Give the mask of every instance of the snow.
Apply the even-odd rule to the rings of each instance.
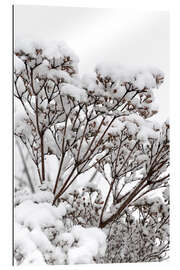
[[[31,136],[32,132],[32,129],[31,128],[27,123],[28,118],[25,112],[20,109],[20,110],[15,113],[15,130],[16,134],[22,134],[26,136],[27,137]]]
[[[141,141],[146,141],[150,138],[153,139],[157,139],[158,137],[158,133],[153,130],[151,130],[153,129],[148,127],[144,126],[146,127],[143,126],[137,135],[137,139]]]
[[[44,52],[44,55],[48,58],[60,58],[65,56],[66,57],[70,56],[71,60],[77,63],[79,62],[79,58],[67,45],[64,41],[46,41]]]
[[[136,140],[140,140],[142,142],[148,141],[150,139],[155,139],[155,140],[159,138],[160,130],[159,132],[160,126],[159,122],[147,120],[135,113],[134,113],[127,116],[122,116],[124,117],[120,118],[120,121],[123,121],[124,124],[128,130],[128,133],[131,135],[136,135]]]
[[[69,260],[69,264],[74,264],[93,263],[93,257],[97,256],[98,255],[102,256],[105,254],[106,246],[106,237],[104,232],[97,228],[86,228],[86,229],[78,225],[74,226],[71,232],[74,237],[78,242],[77,247],[71,248],[68,253]]]
[[[74,240],[73,234],[69,232],[70,233],[66,232],[64,233],[62,233],[59,237],[60,244],[63,246],[63,244],[67,244],[70,248],[71,247],[75,239]]]
[[[21,74],[25,69],[25,65],[21,59],[15,55],[14,58],[14,69],[16,73],[17,74]]]
[[[88,250],[87,250],[82,246],[83,247],[74,248],[70,249],[68,253],[69,261],[68,259],[68,264],[89,264],[93,263],[93,260],[91,255]]]
[[[142,155],[137,156],[136,160],[138,163],[145,162],[147,159],[148,161],[148,159],[147,155],[146,155],[140,154]]]
[[[36,249],[37,250],[33,250],[31,253],[30,252],[24,260],[21,265],[23,265],[21,266],[27,265],[27,266],[31,264],[32,265],[38,266],[41,265],[46,265],[45,261],[44,260],[43,256],[40,251]]]
[[[165,201],[169,201],[169,194],[170,196],[169,191],[169,187],[166,187],[164,191],[163,192],[163,197]]]
[[[151,88],[155,88],[156,86],[156,81],[154,77],[150,72],[146,71],[142,73],[138,72],[138,74],[136,76],[137,78],[135,82],[135,86],[139,88],[137,89],[143,89],[144,87]]]
[[[34,75],[39,78],[44,79],[49,78],[47,79],[52,80],[56,83],[58,83],[58,81],[62,80],[62,79],[67,82],[71,82],[72,80],[69,74],[66,72],[62,70],[58,69],[51,69],[51,67],[47,59],[44,59],[41,64],[36,67],[34,71]]]
[[[79,58],[74,53],[67,45],[64,41],[51,41],[43,40],[45,41],[39,40],[33,41],[29,39],[16,39],[15,42],[15,53],[24,52],[25,54],[30,56],[33,57],[37,56],[37,51],[35,50],[42,50],[42,56],[47,57],[45,58],[51,59],[56,58],[56,59],[70,56],[72,60],[73,61],[77,63],[79,62]]]
[[[58,82],[58,80],[60,80],[64,79],[64,81],[70,83],[72,81],[71,78],[67,72],[59,70],[50,70],[47,77],[50,79],[55,80],[53,81]]]
[[[29,233],[28,229],[16,222],[15,222],[14,226],[15,232],[15,239],[16,237],[15,247],[16,249],[16,246],[22,246],[23,244],[23,248],[26,253],[26,250],[31,251],[33,251],[35,249],[35,245],[31,239],[30,240],[28,233],[29,235]],[[27,241],[23,241],[26,239],[27,239]]]
[[[132,135],[136,134],[138,129],[136,124],[135,123],[127,122],[126,125],[127,130],[128,128],[128,132],[131,136]]]
[[[84,87],[90,87],[93,91],[93,88],[97,86],[96,81],[96,74],[95,72],[91,74],[87,73],[89,74],[83,74],[81,81],[82,81],[82,84],[84,84]]]
[[[47,260],[48,258],[48,254],[54,254],[56,260],[60,256],[59,260],[64,265],[65,254],[62,253],[62,250],[67,253],[67,259],[69,264],[94,263],[94,256],[103,256],[105,252],[106,248],[106,236],[100,229],[96,228],[84,228],[80,226],[74,226],[70,232],[64,232],[59,235],[58,242],[61,247],[54,247],[50,241],[42,230],[38,225],[45,226],[55,225],[57,221],[53,220],[47,211],[34,212],[34,219],[30,208],[34,210],[31,203],[31,207],[28,207],[29,202],[25,201],[23,204],[26,209],[26,214],[22,209],[22,207],[16,207],[15,226],[15,252],[17,255],[16,261],[22,253],[22,258],[21,265],[32,264],[44,264],[44,259],[42,255],[43,253]],[[30,216],[31,224],[27,221],[29,215]],[[16,212],[21,212],[22,220],[20,217],[20,213],[18,216]],[[74,245],[75,241],[77,241],[76,247]]]
[[[51,228],[56,232],[63,230],[62,217],[66,214],[66,210],[63,204],[61,204],[57,207],[55,207],[50,204],[46,202],[41,203],[33,202],[31,197],[31,200],[25,200],[15,208],[15,255],[16,261],[22,265],[31,264],[46,264],[44,260],[53,260],[57,256],[61,256],[60,260],[63,265],[64,263],[64,258],[61,253],[63,253],[58,248],[52,245],[50,239]],[[33,194],[36,195],[38,198],[38,194]],[[30,195],[26,197],[30,198]]]
[[[52,246],[50,242],[42,231],[41,229],[37,228],[34,229],[30,232],[31,238],[36,245],[41,251],[45,251],[47,250],[51,251],[52,250]]]
[[[61,87],[61,91],[62,95],[68,95],[74,98],[80,102],[86,102],[87,100],[87,95],[85,90],[81,88],[74,86],[70,84],[63,84]]]
[[[48,74],[50,69],[49,68],[49,62],[45,59],[44,59],[41,64],[38,65],[35,70],[34,75],[40,77],[38,78],[42,78],[42,79],[47,77],[47,73]]]
[[[21,77],[19,77],[16,82],[15,93],[15,94],[20,95],[24,92],[26,91],[26,89],[24,85],[24,83]]]
[[[16,207],[15,214],[15,219],[16,219],[18,223],[22,224],[27,227],[29,227],[32,229],[38,227],[47,226],[51,226],[55,224],[56,220],[57,219],[62,217],[66,212],[65,208],[61,205],[57,208],[54,206],[49,205],[51,204],[45,203],[37,204],[30,200],[25,200],[25,201]]]
[[[58,147],[55,142],[54,138],[50,130],[48,129],[47,129],[44,134],[44,138],[45,150],[43,151],[48,152],[49,149],[54,155],[59,156],[60,156],[60,151]],[[58,160],[54,161],[57,162],[57,161]]]
[[[14,228],[15,230],[15,258],[17,262],[17,260],[16,253],[18,257],[19,252],[20,253],[22,257],[22,261],[23,260],[21,265],[28,265],[30,264],[35,265],[39,265],[43,264],[45,265],[44,259],[41,253],[37,248],[31,237],[31,234],[28,229],[15,222]]]
[[[145,66],[130,67],[109,63],[101,63],[97,65],[95,69],[97,74],[104,77],[109,77],[114,81],[118,81],[122,83],[126,82],[130,82],[141,91],[144,87],[149,88],[153,88],[157,87],[161,84],[163,79],[159,81],[155,80],[158,78],[164,78],[164,76],[163,72],[159,69],[155,67],[143,67]]]
[[[34,264],[34,265],[47,263],[50,264],[65,264],[65,260],[70,264],[90,263],[94,263],[94,258],[97,256],[102,256],[105,254],[106,246],[106,235],[101,229],[94,227],[88,228],[84,228],[80,226],[73,226],[67,230],[63,223],[63,218],[66,214],[65,203],[60,203],[58,207],[52,206],[52,204],[44,201],[39,192],[32,194],[26,193],[19,203],[15,208],[15,255],[16,263],[21,265]],[[47,184],[42,185],[42,193],[47,192]]]

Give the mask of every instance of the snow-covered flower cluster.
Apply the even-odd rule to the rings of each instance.
[[[57,207],[52,205],[53,193],[46,187],[42,190],[37,190],[35,194],[23,194],[20,192],[16,194],[15,211],[15,238],[14,253],[16,265],[23,265],[34,264],[32,265],[47,264],[53,265],[60,264],[71,264],[94,263],[99,259],[97,258],[104,256],[106,248],[106,235],[102,230],[96,227],[86,228],[79,225],[74,225],[72,223],[67,226],[67,221],[69,218],[65,204],[61,202]]]
[[[142,262],[161,261],[168,257],[168,253],[167,255],[169,244],[169,204],[165,203],[163,199],[160,197],[151,198],[146,197],[138,200],[132,204],[130,208],[126,210],[124,215],[116,220],[109,228],[108,244],[105,257],[105,263],[134,262]]]
[[[15,134],[22,161],[26,181],[18,179],[15,197],[15,257],[17,264],[41,263],[52,264],[74,264],[79,263],[136,261],[161,260],[169,246],[167,229],[163,235],[164,226],[168,227],[168,216],[163,212],[169,202],[168,182],[169,178],[168,168],[169,164],[169,121],[161,125],[150,118],[159,111],[155,101],[154,91],[159,88],[165,78],[163,72],[154,67],[129,67],[104,63],[97,65],[94,73],[85,75],[81,78],[78,72],[78,58],[70,48],[63,42],[43,42],[21,41],[17,40],[15,44],[14,61],[14,94],[18,108],[15,114]],[[136,205],[146,195],[161,189],[163,201],[153,200]],[[85,179],[81,187],[76,186],[80,178],[87,178],[88,172],[94,169],[98,173],[92,180]],[[48,165],[50,159],[56,164],[52,178]],[[142,246],[149,242],[146,253],[142,253]],[[25,153],[31,161],[31,166],[25,162]],[[141,246],[133,253],[136,243]],[[111,232],[107,239],[103,233]],[[120,235],[120,245],[117,239],[117,234]],[[166,243],[163,249],[161,254],[162,243]],[[107,249],[104,257],[107,242]]]

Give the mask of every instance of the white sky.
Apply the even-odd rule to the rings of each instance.
[[[169,16],[168,12],[158,12],[138,11],[123,9],[79,8],[75,8],[36,6],[15,6],[15,36],[22,38],[44,39],[51,40],[63,40],[73,49],[80,59],[79,69],[81,74],[93,71],[96,64],[100,62],[112,62],[130,65],[152,65],[161,68],[165,75],[165,82],[157,92],[157,101],[159,105],[159,113],[155,118],[158,120],[165,120],[169,115]]]

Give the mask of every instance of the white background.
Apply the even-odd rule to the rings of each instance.
[[[11,77],[12,69],[12,36],[11,38],[12,28],[11,7],[12,3],[19,4],[31,4],[71,6],[91,7],[128,8],[139,10],[170,10],[171,24],[171,38],[170,71],[171,75],[170,82],[170,94],[171,104],[170,109],[171,131],[171,204],[171,258],[169,262],[157,263],[152,263],[128,264],[93,266],[96,270],[100,268],[107,269],[110,267],[114,269],[140,269],[156,267],[160,269],[176,269],[180,266],[179,255],[180,226],[179,219],[180,206],[179,195],[180,188],[179,181],[179,151],[180,147],[179,140],[179,102],[180,98],[179,93],[179,55],[180,44],[179,35],[179,12],[178,1],[166,1],[156,0],[146,1],[130,0],[122,1],[118,0],[104,1],[75,1],[63,0],[39,1],[18,1],[10,2],[1,6],[1,14],[0,18],[1,32],[1,61],[0,65],[1,69],[1,95],[0,118],[1,134],[0,143],[1,141],[0,154],[1,159],[0,166],[1,171],[0,174],[1,185],[0,206],[1,213],[0,222],[0,263],[1,269],[11,269],[12,239],[12,153],[12,81]],[[82,268],[91,269],[93,265],[89,266],[56,266],[52,269],[84,269]],[[40,267],[37,269],[45,269]]]

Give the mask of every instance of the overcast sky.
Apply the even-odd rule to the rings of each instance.
[[[151,12],[120,9],[78,8],[53,7],[37,6],[15,6],[15,19],[14,24],[16,37],[23,38],[43,39],[52,40],[63,40],[73,49],[80,59],[79,69],[81,74],[93,71],[96,64],[100,62],[112,62],[130,65],[152,65],[161,68],[165,75],[165,81],[161,88],[157,90],[157,100],[160,112],[155,118],[159,120],[165,120],[169,115],[169,14],[166,12]]]

